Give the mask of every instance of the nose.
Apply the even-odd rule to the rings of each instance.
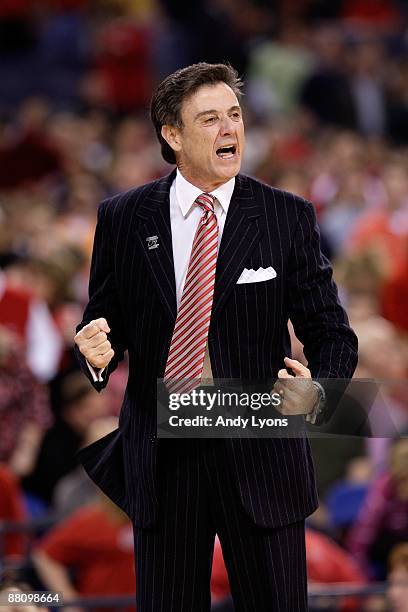
[[[228,115],[224,116],[221,122],[220,130],[220,134],[224,136],[232,134],[234,130],[234,125],[233,121]]]

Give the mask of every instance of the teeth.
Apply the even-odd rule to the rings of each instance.
[[[222,158],[224,158],[224,159],[233,157],[235,153],[235,145],[231,145],[231,146],[222,147],[217,150],[217,155]]]

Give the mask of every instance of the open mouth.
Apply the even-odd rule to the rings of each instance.
[[[221,158],[222,159],[229,159],[233,158],[236,152],[236,147],[235,145],[232,145],[228,146],[220,147],[216,152],[217,156]]]

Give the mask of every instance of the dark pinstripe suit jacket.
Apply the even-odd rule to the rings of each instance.
[[[252,380],[276,377],[286,355],[290,355],[290,342],[287,327],[288,317],[292,320],[314,377],[350,377],[357,362],[357,341],[339,301],[328,262],[321,254],[313,206],[308,201],[238,174],[226,221],[217,263],[213,311],[209,333],[209,350],[214,378],[240,378]],[[99,209],[90,280],[90,299],[78,329],[93,319],[105,316],[111,328],[110,338],[115,354],[103,383],[93,383],[98,390],[104,387],[126,349],[129,354],[129,379],[120,417],[119,429],[82,451],[81,459],[90,476],[131,518],[137,526],[147,527],[154,524],[158,503],[156,489],[157,445],[162,442],[156,440],[156,379],[163,376],[176,315],[176,297],[169,209],[169,190],[175,175],[174,171],[168,176],[103,202]],[[258,525],[279,526],[302,519],[315,509],[317,502],[312,461],[307,440],[299,439],[225,440],[219,442],[227,445],[231,473],[245,509]],[[273,266],[278,275],[273,280],[251,284],[235,284],[243,269]],[[159,248],[148,250],[146,238],[158,235]],[[91,377],[81,354],[77,351],[83,372]]]

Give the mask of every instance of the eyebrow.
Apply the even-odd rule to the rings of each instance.
[[[203,116],[210,114],[217,114],[219,111],[215,109],[210,109],[201,112],[196,115],[194,119],[196,120]],[[238,105],[234,105],[228,109],[228,113],[229,112],[237,110],[241,111],[241,107]]]

